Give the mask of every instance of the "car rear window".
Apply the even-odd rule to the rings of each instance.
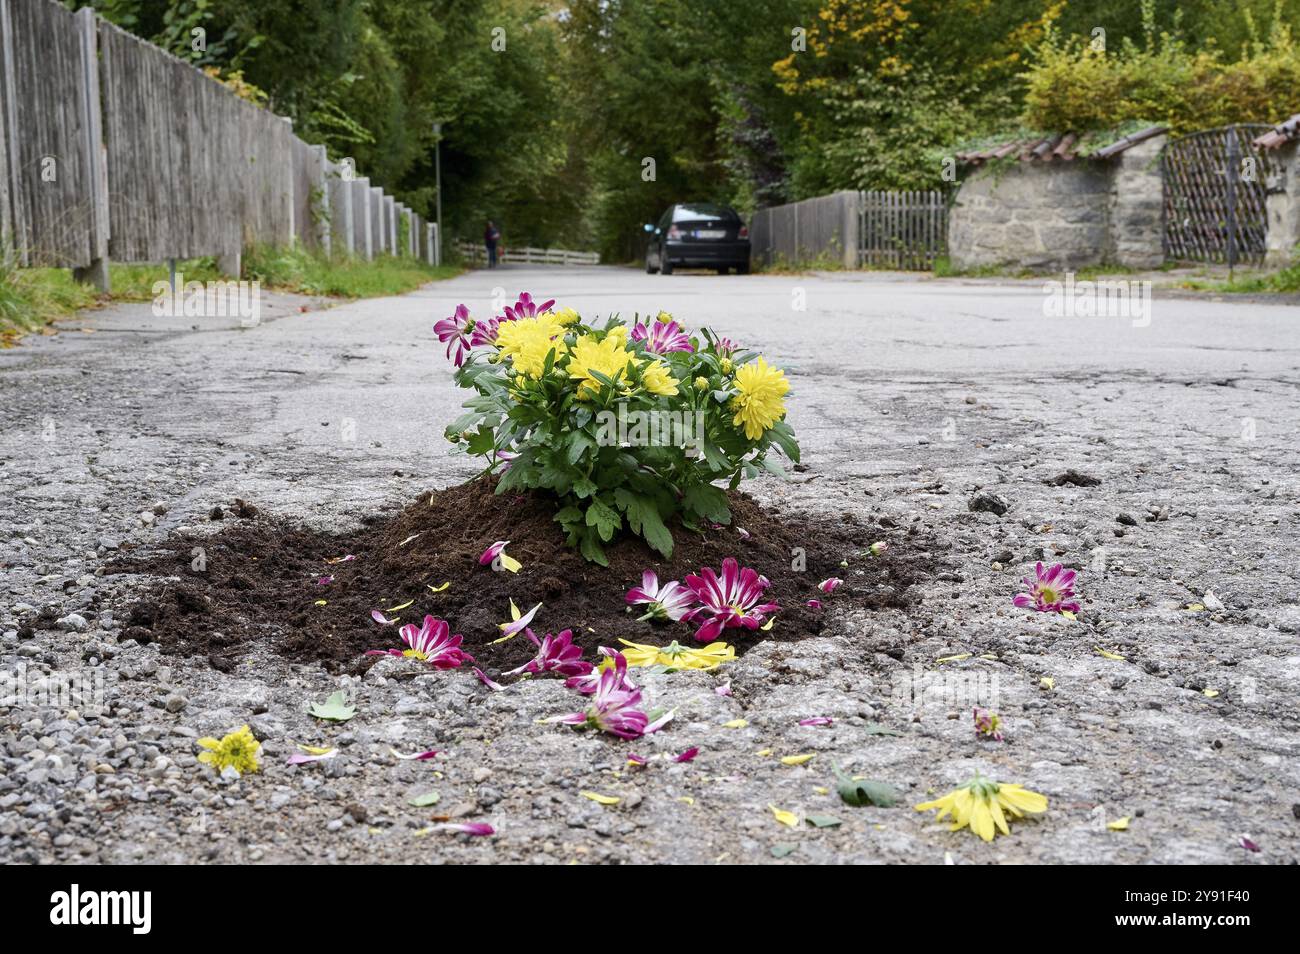
[[[730,221],[738,221],[738,215],[728,207],[714,204],[702,203],[692,203],[675,206],[673,212],[673,221],[677,222],[700,219],[724,219]]]

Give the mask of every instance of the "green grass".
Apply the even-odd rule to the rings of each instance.
[[[245,255],[243,265],[244,279],[261,281],[264,287],[315,295],[350,298],[380,297],[410,291],[428,282],[453,277],[461,271],[459,267],[448,265],[435,267],[415,260],[384,255],[370,261],[351,259],[328,259],[312,255],[300,248],[279,249],[255,248]]]
[[[393,295],[410,291],[432,281],[453,277],[462,270],[453,264],[436,267],[411,259],[382,256],[373,261],[340,258],[329,259],[311,254],[300,247],[285,249],[256,248],[244,255],[242,279],[260,281],[265,289],[351,299]],[[92,287],[73,281],[70,269],[13,267],[0,255],[0,346],[9,346],[23,334],[39,331],[52,322],[110,301],[152,301],[154,283],[170,279],[167,264],[111,264],[112,295],[100,296]],[[177,262],[177,270],[186,281],[212,281],[224,279],[212,257]]]
[[[1300,292],[1300,258],[1288,267],[1270,273],[1250,276],[1223,281],[1191,279],[1179,283],[1179,287],[1193,290],[1226,293],[1291,293]]]

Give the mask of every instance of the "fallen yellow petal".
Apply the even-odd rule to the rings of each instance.
[[[1110,660],[1119,661],[1125,661],[1125,657],[1121,655],[1108,651],[1098,646],[1094,649],[1098,654]]]
[[[678,801],[693,806],[695,802],[695,798],[688,796],[682,796],[676,799]]]
[[[963,653],[955,655],[937,658],[935,661],[940,664],[951,662],[964,660],[971,657],[972,653]]]
[[[773,755],[773,750],[769,748],[765,748],[755,753],[757,757],[767,757]]]
[[[1208,688],[1203,689],[1203,695],[1209,698],[1214,698],[1220,695],[1220,691],[1216,689]]]
[[[804,764],[816,757],[814,752],[809,754],[800,754],[782,757],[780,761],[785,765],[794,766]]]
[[[779,809],[774,804],[769,803],[768,807],[772,812],[776,821],[790,827],[797,827],[798,823],[798,817],[795,813]]]
[[[439,593],[444,591],[450,587],[452,581],[447,581],[436,587],[426,583],[426,587],[433,593]]]
[[[727,722],[723,724],[724,727],[738,729],[747,727],[748,723],[746,719],[739,718]]]
[[[1187,605],[1187,610],[1191,612],[1200,612],[1205,610],[1205,605],[1198,603],[1192,603]]]
[[[414,598],[404,603],[389,608],[384,611],[387,613],[399,611],[409,607],[414,604]]]
[[[1067,610],[1061,610],[1060,615],[1066,618],[1071,621],[1076,621],[1077,617],[1075,613]]]
[[[324,755],[335,750],[330,747],[320,747],[298,744],[297,748],[310,755]]]
[[[1124,831],[1128,830],[1130,821],[1130,816],[1125,816],[1114,821],[1107,823],[1107,829],[1114,831]]]
[[[611,796],[589,791],[581,791],[580,795],[602,805],[613,805],[617,804],[621,801],[620,797]]]
[[[813,789],[816,794],[821,795],[829,795],[829,789],[825,787],[818,786]]]
[[[761,631],[770,631],[773,626],[775,621],[775,617],[771,617],[761,628]]]
[[[328,601],[324,600],[318,600],[314,602],[314,606],[323,606],[328,605]]]
[[[1041,688],[1049,691],[1055,689],[1055,680],[1051,677],[1044,676],[1040,678],[1039,684]]]

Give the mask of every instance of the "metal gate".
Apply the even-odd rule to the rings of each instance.
[[[1269,178],[1277,172],[1272,152],[1253,148],[1252,139],[1273,128],[1265,124],[1241,124],[1198,132],[1170,142],[1163,151],[1162,166],[1164,185],[1164,252],[1171,259],[1234,265],[1241,262],[1260,264],[1264,258],[1267,227],[1265,199]]]

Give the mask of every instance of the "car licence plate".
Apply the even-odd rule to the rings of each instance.
[[[699,239],[723,239],[726,235],[726,231],[721,229],[702,229],[694,231],[694,236]]]

